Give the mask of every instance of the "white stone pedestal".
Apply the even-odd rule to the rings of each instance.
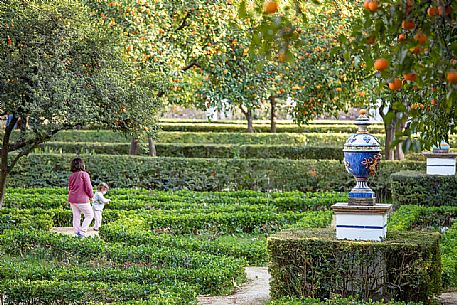
[[[426,171],[427,175],[451,175],[451,176],[456,174],[456,160],[457,154],[453,153],[422,153],[427,159],[427,167]]]
[[[337,203],[331,207],[333,208],[335,214],[337,239],[357,240],[374,241],[381,241],[385,239],[387,230],[387,217],[393,206],[389,204],[361,205],[348,205],[348,203]]]

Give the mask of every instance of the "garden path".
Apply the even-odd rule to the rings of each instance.
[[[227,296],[200,296],[198,299],[200,305],[229,305],[233,304],[244,305],[261,305],[266,304],[269,299],[269,283],[270,277],[267,267],[246,267],[245,271],[247,276],[248,282],[237,290],[234,294]]]
[[[58,233],[66,235],[74,235],[74,232],[72,227],[53,227],[51,230],[51,232]],[[93,228],[89,228],[87,232],[84,234],[88,237],[98,236],[99,234],[99,232],[98,231],[94,231]]]

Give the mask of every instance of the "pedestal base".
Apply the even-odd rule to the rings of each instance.
[[[364,205],[348,205],[348,203],[337,203],[331,207],[334,211],[336,220],[336,235],[337,239],[357,240],[374,241],[381,241],[385,239],[387,230],[387,217],[392,208],[392,205],[388,204]]]
[[[456,160],[457,154],[453,153],[424,153],[424,155],[427,159],[427,169],[426,171],[427,175],[451,175],[451,176],[456,174]]]

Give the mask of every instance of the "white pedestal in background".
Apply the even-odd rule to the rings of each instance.
[[[389,204],[378,204],[370,206],[348,205],[348,203],[337,203],[331,207],[333,208],[335,215],[335,222],[337,239],[357,240],[374,241],[381,241],[385,239],[387,230],[387,217],[393,206]]]
[[[453,153],[423,153],[427,160],[427,167],[426,171],[427,175],[451,175],[451,176],[456,174],[456,160],[457,154]]]

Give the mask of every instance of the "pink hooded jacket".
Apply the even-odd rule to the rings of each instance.
[[[69,178],[68,185],[69,192],[68,199],[69,202],[74,204],[85,203],[89,203],[91,198],[93,198],[94,195],[89,174],[84,171],[78,171],[71,174]]]

